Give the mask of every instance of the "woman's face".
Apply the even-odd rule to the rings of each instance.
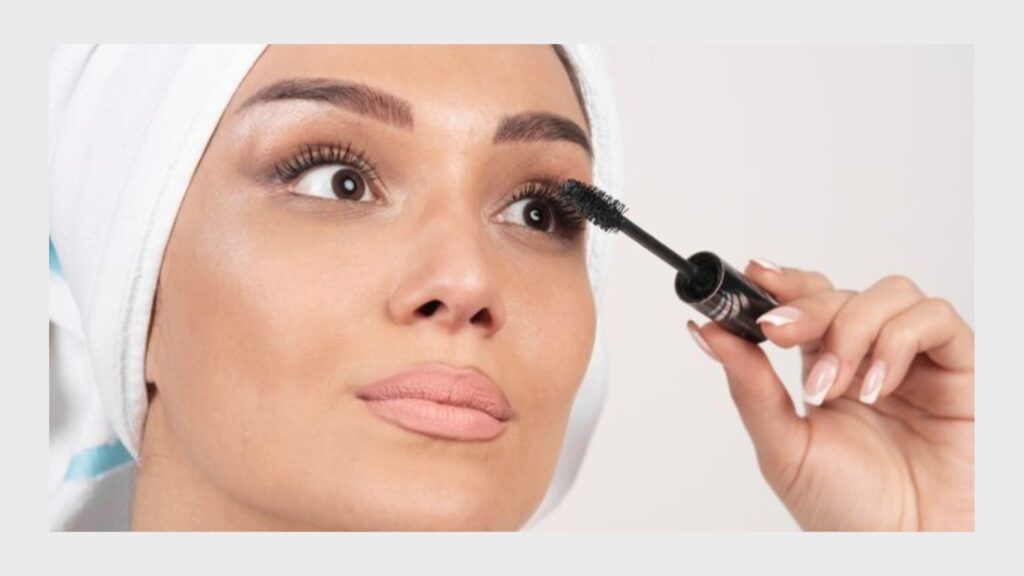
[[[229,500],[287,525],[332,529],[516,529],[528,519],[544,495],[556,463],[572,402],[591,355],[596,317],[585,262],[585,235],[580,219],[543,195],[557,191],[545,182],[570,178],[591,182],[586,120],[565,69],[551,46],[365,46],[272,46],[261,56],[231,100],[186,193],[163,259],[157,308],[147,351],[146,377],[157,389],[148,418],[143,458],[159,453]],[[424,361],[479,369],[501,389],[512,411],[503,431],[491,439],[461,440],[421,433],[380,418],[357,393],[359,387]],[[366,98],[362,87],[385,93]]]

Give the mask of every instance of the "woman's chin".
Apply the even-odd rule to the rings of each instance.
[[[543,496],[543,486],[539,485],[536,471],[494,466],[495,462],[478,459],[461,460],[437,454],[432,458],[422,451],[411,455],[403,452],[394,458],[365,454],[325,459],[324,461],[359,463],[354,469],[350,466],[304,467],[301,474],[282,477],[275,472],[276,481],[238,499],[248,507],[258,508],[301,530],[355,531],[512,531],[520,529],[532,515]]]
[[[372,502],[365,502],[360,506],[359,519],[354,522],[352,508],[343,505],[322,529],[331,530],[362,531],[515,531],[523,526],[533,511],[532,507],[528,510],[508,509],[498,495],[455,494],[453,490],[441,495],[424,492],[403,495],[396,494],[387,500]]]

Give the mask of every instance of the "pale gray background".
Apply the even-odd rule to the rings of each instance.
[[[245,41],[259,38],[300,41],[339,41],[339,22],[366,24],[343,27],[344,41],[380,41],[384,29],[393,41],[548,41],[574,34],[611,41],[746,42],[967,42],[976,45],[977,256],[978,308],[978,403],[977,534],[921,534],[897,538],[889,534],[615,533],[513,535],[349,534],[270,535],[253,547],[254,534],[160,535],[140,539],[124,534],[101,538],[56,536],[47,532],[43,515],[48,490],[42,472],[8,475],[5,519],[11,528],[10,565],[38,565],[50,572],[70,572],[97,565],[112,573],[182,574],[200,561],[209,568],[260,573],[321,569],[338,564],[341,546],[345,568],[459,574],[484,566],[493,574],[523,574],[532,571],[587,573],[719,573],[735,570],[797,574],[860,574],[912,569],[938,575],[977,572],[981,561],[1020,566],[1018,548],[1024,476],[1016,442],[1022,435],[1022,387],[1013,385],[1019,378],[1019,310],[1008,314],[1004,302],[1018,297],[1020,269],[1009,263],[1007,246],[1020,245],[1019,208],[1024,179],[1019,160],[1024,156],[1024,76],[1019,73],[1023,44],[1012,3],[942,3],[918,1],[866,0],[847,5],[803,1],[666,3],[520,2],[495,19],[493,6],[406,3],[401,15],[393,5],[320,2],[320,12],[264,7],[184,0],[168,5],[101,0],[85,3],[25,4],[9,40],[27,48],[0,53],[10,78],[29,78],[31,89],[8,91],[3,138],[10,156],[9,191],[39,191],[39,174],[47,174],[46,150],[47,60],[49,44],[86,39],[134,41]],[[15,353],[7,357],[12,396],[3,414],[9,429],[31,433],[4,435],[0,443],[12,462],[30,463],[28,470],[43,471],[47,466],[47,387],[20,384],[45,382],[48,355],[42,318],[47,306],[41,243],[48,226],[46,194],[12,193],[11,209],[0,213],[7,242],[0,243],[0,252],[17,280],[5,288],[3,344]],[[555,529],[587,489],[570,494],[564,508],[549,519]],[[623,492],[615,492],[592,512],[600,520],[601,509],[622,510]],[[587,485],[596,457],[585,466],[578,489]],[[689,365],[698,359],[677,342]],[[35,250],[26,250],[24,239],[36,235]],[[599,443],[609,425],[607,415],[597,439]],[[246,26],[236,26],[243,12]],[[684,510],[673,516],[685,522]]]
[[[608,46],[625,139],[627,203],[631,218],[683,254],[711,249],[742,271],[750,256],[824,272],[837,287],[862,290],[889,273],[911,277],[928,295],[947,297],[974,326],[973,49],[969,46],[803,46]],[[605,408],[574,488],[536,530],[792,530],[798,527],[761,478],[751,445],[729,395],[723,370],[696,347],[685,329],[686,318],[707,321],[675,298],[669,267],[621,235],[616,242],[612,276],[602,312],[609,336],[611,379]],[[792,393],[800,386],[797,352],[763,345]]]

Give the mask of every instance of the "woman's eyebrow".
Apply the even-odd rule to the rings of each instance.
[[[313,78],[294,78],[282,80],[261,89],[251,96],[239,107],[238,112],[257,104],[286,100],[307,100],[327,103],[410,131],[414,123],[411,103],[399,97],[361,83],[333,79]],[[525,112],[503,116],[493,138],[493,143],[565,140],[579,144],[592,157],[592,149],[588,135],[578,124],[563,116],[545,112]]]
[[[250,97],[239,107],[238,112],[256,104],[285,100],[307,100],[327,103],[405,129],[411,130],[413,126],[412,106],[408,101],[361,83],[317,78],[298,78],[279,81],[260,90]]]
[[[589,156],[593,155],[589,138],[586,132],[577,124],[571,120],[559,115],[543,112],[526,112],[517,114],[504,116],[501,121],[493,139],[494,143],[522,141],[533,141],[546,140],[550,141],[563,140],[577,143],[584,148]]]

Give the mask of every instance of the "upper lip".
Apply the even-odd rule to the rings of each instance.
[[[484,412],[499,420],[508,420],[511,415],[510,405],[502,390],[482,371],[475,367],[456,367],[441,363],[431,362],[411,366],[399,372],[362,386],[355,391],[358,398],[365,400],[422,399],[439,403],[470,408]]]

